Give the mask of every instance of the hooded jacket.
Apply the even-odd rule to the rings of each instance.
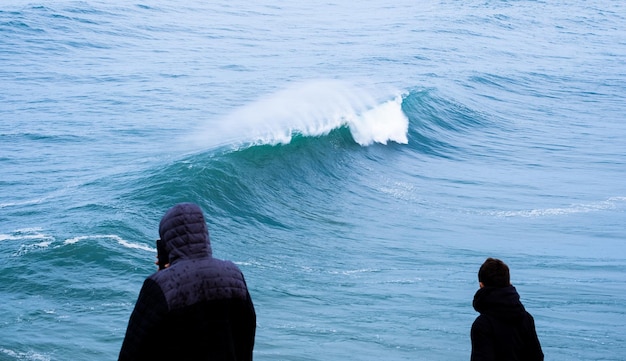
[[[119,356],[119,361],[134,360],[202,360],[247,361],[252,359],[256,325],[256,313],[242,273],[234,263],[213,258],[207,227],[202,211],[196,204],[182,203],[171,208],[160,221],[159,233],[169,257],[170,266],[149,276],[144,282],[130,318]]]
[[[544,356],[537,336],[533,317],[526,311],[514,286],[510,285],[506,287],[492,287],[486,286],[478,290],[474,296],[473,307],[480,314],[473,323],[471,330],[472,356],[471,361],[495,360],[510,361],[526,361],[543,360]]]

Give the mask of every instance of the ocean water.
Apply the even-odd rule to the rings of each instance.
[[[446,1],[312,1],[297,3],[275,1],[44,1],[7,0],[0,8],[0,360],[115,360],[142,280],[152,272],[159,218],[176,202],[196,201],[206,212],[215,256],[235,261],[245,274],[258,314],[255,359],[300,361],[365,360],[468,360],[470,352],[469,328],[477,315],[472,307],[478,268],[486,257],[499,257],[511,266],[512,279],[534,321],[547,360],[625,360],[626,343],[626,5],[618,1]]]

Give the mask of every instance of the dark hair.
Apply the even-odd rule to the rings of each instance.
[[[484,286],[499,287],[506,287],[510,285],[510,276],[509,267],[501,260],[490,257],[482,264],[478,272],[478,278],[479,282],[482,282]]]

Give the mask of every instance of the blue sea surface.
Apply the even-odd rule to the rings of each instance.
[[[258,314],[255,360],[321,361],[344,360],[468,360],[471,351],[469,330],[477,314],[472,307],[479,265],[488,257],[502,258],[511,268],[512,282],[535,322],[546,360],[625,360],[626,347],[626,5],[618,1],[445,1],[282,2],[204,1],[167,2],[7,0],[0,7],[0,360],[116,360],[130,314],[144,278],[153,272],[159,218],[176,202],[196,202],[205,210],[215,257],[235,261],[244,272]]]

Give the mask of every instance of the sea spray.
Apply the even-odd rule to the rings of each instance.
[[[264,144],[289,144],[295,135],[316,137],[326,135],[336,128],[348,127],[355,141],[359,144],[365,146],[375,143],[385,144],[390,141],[406,144],[409,120],[401,110],[402,96],[397,94],[389,95],[375,90],[341,81],[329,80],[317,80],[292,85],[284,89],[259,99],[234,111],[208,129],[194,130],[190,143],[205,147],[230,145],[237,147]]]

